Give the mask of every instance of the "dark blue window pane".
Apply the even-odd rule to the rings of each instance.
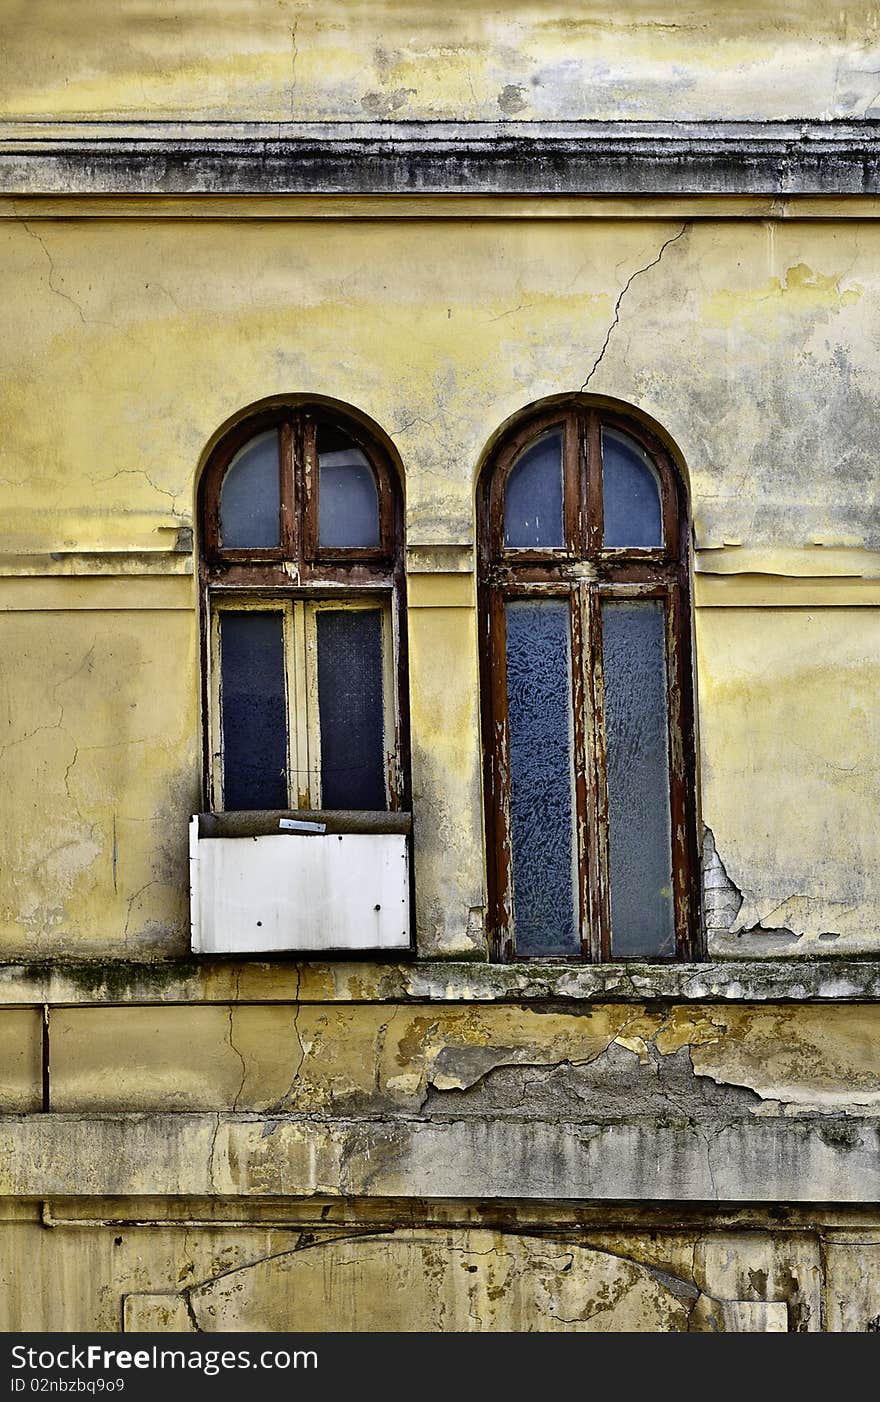
[[[224,611],[220,621],[221,670],[221,708],[223,739],[223,781],[224,803],[226,810],[287,809],[287,727],[283,627],[283,614],[275,611]]]
[[[516,460],[507,478],[504,499],[504,543],[506,548],[555,548],[564,545],[563,519],[562,432],[558,430],[544,435],[524,450]]]
[[[319,546],[324,547],[376,547],[380,544],[378,495],[374,473],[361,449],[340,431],[328,426],[319,428],[317,443],[319,471]]]
[[[221,546],[228,549],[271,548],[280,546],[279,434],[275,428],[255,437],[238,452],[232,460],[223,478],[220,508]]]
[[[574,826],[573,775],[573,733],[569,604],[560,600],[522,601],[506,604],[507,683],[510,753],[512,860],[515,947],[520,955],[569,955],[580,953]]]
[[[382,615],[378,609],[318,610],[316,614],[318,665],[318,685],[321,752],[321,803],[325,809],[384,810],[386,805],[382,647]]]
[[[661,501],[656,473],[642,449],[628,436],[616,430],[602,429],[602,453],[604,544],[607,548],[656,547],[663,544]]]
[[[660,601],[608,602],[602,604],[603,661],[609,833],[612,954],[617,957],[669,956],[676,952],[672,876],[665,621],[665,607]]]

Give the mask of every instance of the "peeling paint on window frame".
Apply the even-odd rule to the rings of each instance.
[[[601,602],[610,598],[659,598],[665,602],[672,862],[676,948],[674,956],[649,955],[649,963],[706,958],[699,885],[697,762],[690,555],[691,532],[685,483],[668,449],[639,419],[582,393],[517,417],[484,466],[478,488],[480,640],[489,927],[493,959],[504,962],[541,958],[517,953],[514,934],[504,604],[510,598],[560,597],[571,601],[572,694],[575,734],[575,791],[580,907],[581,952],[567,961],[618,962],[623,957],[611,952],[608,810],[603,716]],[[659,480],[664,543],[660,548],[606,548],[603,543],[601,463],[601,428],[616,428],[632,437],[654,465]],[[562,428],[564,545],[554,549],[538,550],[505,548],[503,509],[505,481],[520,452],[533,439],[552,428]]]
[[[217,619],[224,609],[281,606],[286,613],[298,606],[311,614],[319,607],[380,608],[382,615],[387,811],[407,811],[411,806],[404,556],[403,478],[388,449],[349,407],[308,400],[291,400],[248,412],[221,437],[209,456],[198,486],[200,631],[202,690],[202,798],[209,811],[222,811],[222,765],[217,648]],[[318,540],[319,484],[317,436],[322,424],[347,434],[366,456],[376,480],[379,508],[379,545],[366,548],[321,547]],[[234,457],[249,440],[272,426],[279,430],[280,463],[280,546],[272,548],[223,549],[220,531],[220,507],[223,478]],[[288,701],[288,752],[294,747],[295,733],[309,726],[292,700],[291,671],[300,672],[288,641],[292,629],[285,627]],[[311,735],[309,766],[318,772],[316,734]],[[311,788],[306,803],[297,807],[313,808]]]

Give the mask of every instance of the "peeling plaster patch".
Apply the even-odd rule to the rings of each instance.
[[[462,1048],[443,1048],[436,1057],[429,1082],[439,1091],[468,1089],[497,1067],[516,1060],[516,1050],[508,1047],[466,1047]]]
[[[754,895],[742,891],[731,878],[717,850],[714,833],[710,827],[704,826],[701,863],[702,867],[703,899],[710,955],[747,957],[802,953],[820,943],[827,947],[843,937],[830,930],[815,931],[816,919],[822,920],[830,907],[842,914],[853,908],[852,902],[831,900],[802,893],[794,893],[761,912]]]
[[[877,1016],[871,1009],[808,1009],[730,1009],[725,1015],[727,1034],[723,1040],[692,1047],[695,1074],[714,1079],[718,1084],[748,1086],[766,1103],[779,1102],[780,1113],[842,1113],[875,1114],[880,1107],[880,1073],[876,1064]]]
[[[594,1123],[639,1117],[655,1117],[661,1121],[684,1119],[696,1123],[716,1124],[719,1113],[727,1120],[752,1117],[762,1103],[758,1093],[742,1086],[725,1086],[696,1074],[687,1046],[666,1056],[648,1047],[646,1059],[616,1042],[589,1063],[560,1062],[554,1066],[504,1064],[489,1071],[468,1090],[455,1092],[431,1090],[424,1104],[424,1113],[436,1118],[507,1117]]]
[[[768,308],[775,308],[778,313],[800,314],[806,311],[818,319],[827,321],[830,316],[859,301],[865,288],[857,282],[845,290],[840,287],[847,274],[825,275],[800,262],[787,268],[782,279],[775,277],[744,292],[718,291],[704,301],[703,310],[708,320],[729,328],[736,321],[756,317],[762,333],[766,335]]]
[[[726,932],[732,929],[743,903],[743,895],[731,880],[717,851],[713,831],[708,826],[704,826],[702,849],[702,869],[704,908],[709,936],[718,931]]]
[[[365,93],[361,99],[361,106],[370,116],[383,119],[405,106],[409,97],[415,94],[416,89],[400,87],[388,92],[379,92],[373,91]]]
[[[614,1039],[616,1044],[634,1053],[639,1059],[640,1064],[646,1065],[650,1059],[648,1045],[641,1036],[634,1035],[632,1036],[620,1035]]]
[[[518,84],[507,84],[502,89],[498,98],[498,105],[503,114],[507,116],[512,116],[523,111],[528,105],[524,88]]]

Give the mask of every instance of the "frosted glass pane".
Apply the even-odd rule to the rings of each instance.
[[[321,804],[326,809],[381,810],[386,809],[385,762],[382,665],[382,617],[379,610],[328,610],[317,611],[318,682],[321,749]]]
[[[223,738],[223,775],[224,803],[226,810],[279,809],[287,808],[287,727],[282,613],[267,611],[223,612],[220,625],[221,659],[221,707]]]
[[[675,953],[674,909],[672,883],[665,628],[665,606],[657,601],[603,602],[602,617],[610,863],[611,941],[613,957],[661,956]]]
[[[580,954],[573,796],[573,737],[569,605],[561,600],[522,601],[506,604],[507,680],[510,754],[512,864],[515,947],[520,955]]]
[[[223,478],[220,507],[221,545],[226,548],[271,548],[280,546],[279,444],[278,430],[272,429],[255,437],[234,456]]]
[[[611,548],[662,546],[663,542],[661,504],[657,474],[642,449],[628,436],[615,430],[602,429],[602,451],[604,546]]]
[[[507,478],[504,499],[504,545],[509,548],[549,548],[563,546],[563,509],[562,432],[555,431],[544,435],[524,450],[516,460]]]
[[[374,474],[364,453],[347,436],[332,428],[321,427],[318,432],[317,446],[319,470],[319,544],[323,547],[377,547],[380,542],[378,493]]]

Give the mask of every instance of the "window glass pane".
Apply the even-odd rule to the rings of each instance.
[[[662,546],[663,540],[660,492],[656,471],[643,451],[632,439],[616,430],[602,429],[602,453],[604,545],[611,548]]]
[[[224,611],[220,618],[221,668],[221,706],[223,741],[223,777],[224,805],[227,810],[287,809],[287,730],[284,657],[283,616],[279,611]]]
[[[386,806],[382,647],[382,615],[378,609],[321,610],[316,611],[319,713],[321,744],[321,803],[326,809],[384,810]]]
[[[665,625],[664,604],[652,601],[602,603],[602,622],[610,864],[611,943],[613,957],[674,955],[675,943],[671,853]]]
[[[507,478],[504,497],[504,545],[508,548],[550,548],[563,546],[563,512],[562,431],[556,430],[542,436],[523,451],[516,460]]]
[[[521,601],[506,604],[507,684],[510,751],[512,859],[515,946],[520,955],[580,954],[574,825],[572,705],[569,606],[563,600]]]
[[[343,433],[332,427],[322,426],[318,428],[317,445],[319,472],[319,546],[324,547],[378,547],[380,542],[378,493],[374,474],[364,453]]]
[[[223,478],[220,507],[221,545],[225,548],[269,548],[280,546],[279,443],[278,429],[272,429],[255,437],[234,456]]]

